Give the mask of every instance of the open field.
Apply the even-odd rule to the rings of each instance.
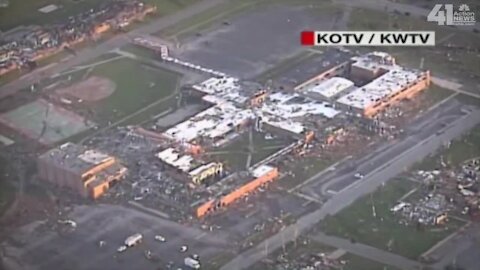
[[[480,127],[477,126],[476,128],[472,130],[469,134],[458,140],[452,141],[450,147],[444,149],[437,154],[429,157],[420,162],[414,166],[414,169],[423,170],[432,170],[440,167],[440,156],[443,156],[444,162],[454,166],[458,165],[464,161],[473,158],[480,156]]]
[[[290,172],[278,181],[283,188],[289,189],[294,187],[309,179],[309,178],[322,171],[335,162],[334,160],[328,160],[324,158],[320,157],[301,157],[294,162],[285,166],[284,171]]]
[[[461,227],[463,223],[452,219],[445,225],[444,229],[417,229],[413,226],[407,226],[399,224],[396,217],[391,213],[390,208],[395,205],[396,201],[411,190],[414,186],[414,183],[404,179],[395,179],[385,186],[380,188],[372,194],[362,198],[351,206],[345,209],[336,215],[326,218],[321,225],[321,229],[326,233],[333,234],[348,239],[393,252],[409,258],[416,259],[422,254],[434,245]],[[375,210],[376,216],[372,216]]]
[[[224,160],[227,166],[233,169],[245,169],[247,164],[248,157],[251,152],[251,160],[250,165],[253,165],[279,150],[288,145],[288,141],[279,138],[265,139],[265,133],[256,132],[252,132],[252,138],[251,145],[254,149],[249,149],[250,143],[250,139],[249,132],[245,132],[229,144],[217,149],[211,154],[209,156],[214,159]]]
[[[427,108],[449,97],[454,94],[456,93],[452,91],[447,89],[446,89],[434,84],[431,85],[431,86],[420,94],[420,96],[425,107],[426,108]]]
[[[87,108],[92,113],[91,117],[99,123],[104,124],[108,122],[114,122],[128,116],[137,111],[150,105],[159,100],[165,99],[164,108],[158,108],[159,112],[169,108],[171,97],[175,90],[180,74],[150,66],[134,60],[122,58],[89,68],[87,67],[80,71],[76,71],[71,74],[72,78],[70,84],[85,80],[93,76],[109,79],[115,85],[115,89],[112,95],[98,101],[92,102],[83,102],[80,107],[83,109]],[[64,75],[59,78],[64,80],[67,75]]]
[[[15,190],[10,184],[5,181],[7,181],[6,179],[2,179],[1,181],[0,179],[0,217],[1,217],[13,200],[15,194]]]
[[[6,175],[5,177],[6,171],[7,161],[2,157],[0,157],[0,218],[6,210],[8,208],[14,197],[14,193],[15,191],[11,184],[7,182]]]
[[[82,0],[78,1],[70,0],[23,0],[21,1],[9,1],[9,6],[6,8],[0,8],[0,30],[5,31],[21,25],[27,26],[30,25],[39,25],[55,23],[67,18],[96,7],[103,1],[101,0]],[[145,2],[158,6],[158,15],[166,15],[177,11],[196,1],[192,0],[146,0]],[[40,12],[38,9],[51,4],[57,5],[59,8],[56,10],[46,14]]]
[[[342,260],[346,260],[347,262],[346,266],[342,269],[345,270],[401,270],[391,266],[385,265],[359,256],[352,254],[348,253],[341,257]]]

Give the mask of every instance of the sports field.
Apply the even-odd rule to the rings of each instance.
[[[48,145],[61,141],[69,137],[87,130],[93,126],[94,124],[81,116],[40,98],[39,100],[26,104],[4,114],[0,115],[0,123],[6,125],[27,137],[43,144]]]
[[[76,92],[75,97],[79,98],[79,91],[84,91],[83,96],[96,95],[101,95],[88,100],[83,99],[81,104],[77,104],[78,109],[88,110],[88,117],[100,124],[112,123],[125,118],[155,103],[157,104],[161,102],[163,106],[158,106],[158,110],[167,110],[175,99],[174,91],[175,92],[180,75],[173,72],[148,65],[132,59],[117,57],[109,60],[104,58],[97,63],[92,62],[88,65],[81,66],[81,70],[72,70],[72,73],[66,73],[58,78],[56,83],[67,80],[68,83],[49,91],[52,96],[60,95],[63,97],[65,92],[70,97],[67,93]]]

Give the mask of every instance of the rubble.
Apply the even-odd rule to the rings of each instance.
[[[116,29],[125,27],[135,20],[141,19],[146,15],[155,11],[157,7],[146,5],[142,1],[132,0],[123,0],[119,1],[103,1],[99,7],[74,16],[69,17],[66,21],[57,24],[41,27],[37,27],[26,33],[20,38],[16,37],[11,40],[0,41],[0,76],[13,70],[25,68],[30,69],[36,67],[36,61],[58,52],[64,49],[75,55],[72,46],[90,38],[94,38],[99,35],[111,29]]]

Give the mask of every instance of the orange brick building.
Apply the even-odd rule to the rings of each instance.
[[[39,178],[61,187],[65,187],[74,191],[83,197],[89,197],[95,199],[101,196],[109,189],[111,185],[120,180],[126,173],[128,169],[123,166],[113,157],[95,150],[90,150],[85,147],[71,143],[65,143],[59,147],[50,150],[39,157],[37,161]]]
[[[222,192],[222,194],[215,198],[209,200],[200,205],[196,209],[196,216],[199,218],[214,212],[218,210],[231,204],[237,200],[245,196],[254,191],[261,186],[275,180],[279,178],[279,173],[277,168],[266,165],[262,165],[256,169],[252,172],[253,180],[248,181],[242,185],[237,186],[232,188],[232,190],[228,192]]]

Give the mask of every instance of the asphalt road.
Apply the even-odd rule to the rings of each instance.
[[[373,151],[368,155],[358,160],[353,160],[343,166],[339,166],[336,170],[325,176],[323,183],[308,185],[301,190],[306,191],[314,192],[318,195],[325,195],[334,194],[354,183],[362,180],[354,178],[354,174],[358,172],[364,175],[385,163],[385,160],[391,160],[405,151],[409,149],[419,142],[425,139],[439,130],[445,125],[450,122],[461,117],[465,114],[462,110],[462,104],[455,99],[451,99],[437,107],[435,110],[430,111],[416,119],[405,129],[405,137],[383,145]]]
[[[179,22],[209,9],[228,0],[202,0],[192,5],[173,14],[161,18],[124,34],[120,34],[104,42],[99,44],[93,48],[87,48],[80,51],[73,57],[50,67],[40,68],[14,81],[0,87],[0,99],[13,94],[20,90],[28,87],[44,78],[48,77],[100,56],[115,48],[121,47],[129,43],[132,37],[147,34],[152,34],[175,24],[179,23]]]
[[[450,264],[455,264],[466,270],[473,270],[478,269],[478,261],[480,254],[480,224],[472,223],[464,231],[460,231],[450,239],[434,250],[428,255],[439,260],[434,266],[438,269],[444,269],[444,267]]]
[[[449,122],[440,132],[436,132],[415,144],[411,147],[391,160],[384,160],[383,165],[379,166],[374,170],[369,173],[360,181],[337,193],[319,209],[298,219],[297,222],[287,227],[279,233],[267,239],[258,245],[240,254],[220,269],[225,270],[246,269],[262,258],[266,257],[265,250],[272,252],[281,247],[284,242],[292,241],[300,234],[306,232],[321,221],[325,216],[337,213],[351,204],[359,198],[374,191],[379,186],[393,178],[400,173],[406,168],[423,159],[447,142],[460,136],[475,126],[480,122],[480,110],[476,109],[475,110],[458,119]]]

